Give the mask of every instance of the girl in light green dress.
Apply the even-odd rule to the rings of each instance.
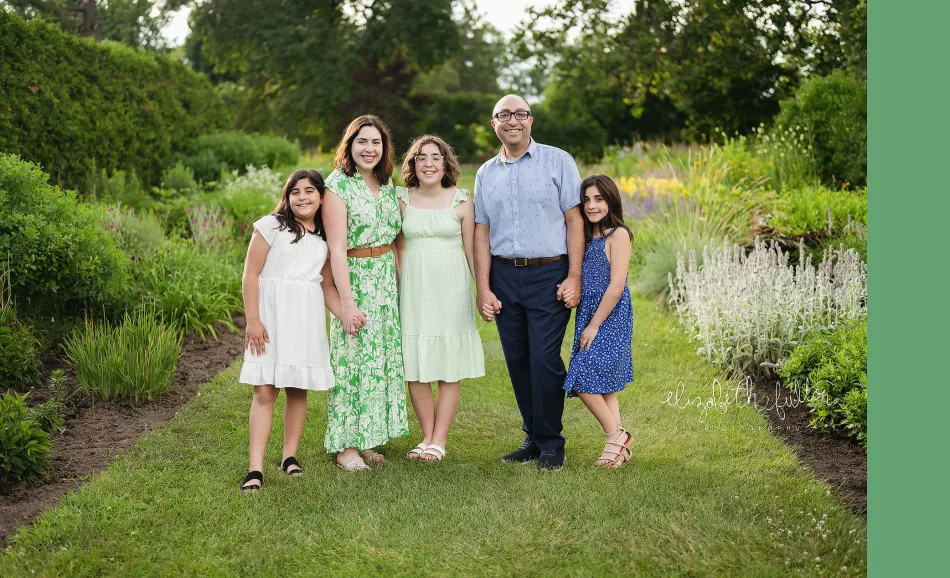
[[[328,452],[337,453],[336,464],[347,471],[368,469],[366,462],[379,463],[384,459],[374,448],[408,433],[395,260],[392,244],[401,226],[401,217],[391,178],[394,156],[389,131],[378,117],[365,115],[353,120],[346,130],[336,152],[334,171],[327,177],[324,219],[333,278],[342,302],[341,319],[331,318],[330,357],[336,382],[328,397],[328,421],[325,443]]]
[[[423,433],[423,441],[408,454],[408,458],[429,461],[441,460],[444,456],[448,432],[454,420],[460,395],[460,379],[479,377],[485,375],[483,350],[476,324],[476,310],[472,291],[473,263],[474,207],[468,191],[455,187],[459,173],[459,164],[452,150],[440,137],[425,135],[413,141],[403,164],[403,176],[408,188],[396,188],[403,220],[402,232],[395,240],[401,271],[399,292],[404,366],[411,399]],[[438,381],[438,399],[435,403],[430,383]]]

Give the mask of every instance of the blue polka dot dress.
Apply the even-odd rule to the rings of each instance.
[[[610,282],[610,265],[606,253],[606,239],[615,229],[603,237],[593,238],[586,248],[582,267],[582,299],[576,314],[574,341],[569,369],[565,380],[564,389],[568,391],[568,397],[575,397],[577,393],[607,394],[623,390],[626,384],[633,380],[632,354],[631,349],[633,318],[632,306],[628,286],[624,287],[623,294],[600,328],[589,349],[579,353],[578,345],[581,334],[593,317]]]

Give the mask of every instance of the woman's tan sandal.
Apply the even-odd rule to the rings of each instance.
[[[430,458],[423,457],[421,461],[441,461],[445,457],[446,453],[444,448],[435,444],[429,444],[427,448],[423,452],[422,456],[433,456]]]
[[[385,455],[378,453],[373,449],[365,449],[367,450],[360,451],[359,454],[367,464],[370,463],[377,464],[382,463],[385,459]]]
[[[428,446],[424,443],[420,442],[418,445],[407,453],[407,458],[411,460],[419,460],[427,448]]]
[[[370,470],[369,466],[365,464],[360,457],[354,457],[342,462],[336,461],[337,467],[349,472],[353,472],[365,470]]]
[[[615,457],[609,458],[600,457],[595,463],[596,466],[612,469],[618,468],[631,459],[632,454],[630,448],[633,442],[632,434],[620,426],[612,432],[604,432],[608,439],[603,450],[602,454],[607,454]],[[619,451],[608,449],[609,446],[617,447]],[[616,433],[616,438],[611,442],[609,438]],[[626,439],[622,444],[620,440],[626,436]]]

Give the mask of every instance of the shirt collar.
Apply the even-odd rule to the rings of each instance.
[[[537,144],[531,136],[529,145],[524,154],[519,159],[526,155],[533,157],[537,149]],[[500,162],[505,163],[509,162],[505,153],[505,149],[503,145],[500,149],[497,157]]]

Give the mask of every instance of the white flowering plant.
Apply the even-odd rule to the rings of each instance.
[[[670,305],[676,310],[680,321],[699,344],[697,352],[706,359],[730,370],[754,377],[773,377],[777,368],[810,333],[833,330],[841,321],[866,317],[867,281],[867,266],[854,250],[842,247],[826,250],[817,268],[801,246],[799,265],[789,266],[789,255],[776,244],[764,242],[757,238],[750,252],[726,239],[720,243],[711,243],[703,248],[701,266],[695,251],[678,255],[676,274],[669,274]]]

